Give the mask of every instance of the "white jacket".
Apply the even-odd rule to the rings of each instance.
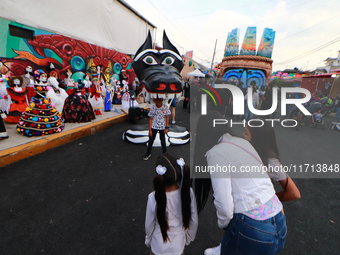
[[[226,228],[235,213],[242,213],[260,207],[272,198],[275,194],[275,190],[267,173],[262,171],[262,166],[259,161],[261,160],[257,153],[250,143],[244,139],[232,136],[227,133],[222,136],[219,144],[216,145],[206,153],[208,167],[213,167],[222,169],[223,165],[225,170],[229,167],[236,172],[228,171],[210,172],[214,196],[214,202],[217,212],[218,224],[220,228]],[[259,172],[255,171],[251,172],[249,170],[256,168]],[[224,142],[230,142],[235,144],[226,143]],[[248,168],[249,172],[246,172]]]

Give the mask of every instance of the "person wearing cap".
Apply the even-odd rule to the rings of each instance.
[[[120,74],[119,75],[119,80],[121,84],[123,84],[123,80],[125,80],[127,83],[128,79],[128,78],[126,74],[126,70],[122,69]]]

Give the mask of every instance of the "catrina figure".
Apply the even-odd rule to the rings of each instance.
[[[7,76],[0,73],[0,109],[2,112],[6,112],[8,114],[11,103],[11,98],[7,90],[7,82],[8,78]],[[2,67],[3,66],[2,59],[0,59],[0,71]]]
[[[3,119],[7,117],[5,113],[0,110],[0,140],[3,139],[8,138],[7,132],[4,124]]]
[[[89,73],[86,73],[83,77],[83,81],[81,82],[85,85],[84,86],[83,90],[85,90],[85,94],[88,98],[89,94],[89,92],[92,85],[91,76]]]
[[[35,82],[35,90],[37,94],[36,96],[39,97],[45,97],[48,90],[47,75],[43,70],[39,69],[34,72]]]
[[[21,117],[17,125],[17,131],[21,134],[29,137],[38,136],[43,136],[47,135],[61,132],[64,128],[64,122],[60,112],[56,108],[50,98],[46,96],[47,92],[52,89],[50,85],[48,85],[47,78],[47,74],[43,70],[39,69],[34,72],[36,81],[35,88],[36,92],[36,96],[32,97],[29,104],[23,112]]]
[[[110,85],[106,85],[104,100],[104,108],[105,112],[111,111],[111,105],[113,96],[113,92]]]
[[[66,75],[67,73],[67,78],[64,79],[64,83],[66,87],[65,89],[68,95],[70,95],[76,87],[75,84],[74,79],[70,78],[72,77],[72,73],[71,70],[68,69]]]
[[[8,93],[6,88],[7,84],[7,79],[8,79],[6,75],[1,74],[1,71],[0,73],[0,140],[3,139],[8,138],[8,137],[5,126],[3,120],[7,118],[6,114],[9,111],[11,103],[11,99]],[[0,59],[0,71],[3,65]]]
[[[113,94],[114,92],[113,101],[112,99],[112,104],[121,104],[121,88],[119,80],[115,80],[114,90]]]
[[[8,83],[9,87],[7,89],[8,93],[11,97],[12,102],[10,106],[9,112],[5,121],[9,123],[18,123],[20,118],[22,114],[25,110],[28,105],[27,94],[28,93],[27,89],[22,87],[23,79],[22,77],[14,76],[13,76],[9,79]]]
[[[77,84],[77,89],[71,94],[66,98],[63,109],[62,114],[64,118],[65,122],[79,123],[82,122],[89,122],[93,119],[95,119],[95,116],[94,111],[91,105],[88,100],[87,96],[83,95],[82,92],[84,87],[84,83],[79,79]]]
[[[28,91],[28,96],[27,94],[28,100],[29,102],[33,96],[34,97],[36,93],[34,89],[35,80],[33,71],[32,66],[26,66],[26,72],[23,76],[22,74],[23,79],[23,83],[27,85],[25,86]]]
[[[94,78],[93,77],[92,82],[93,83],[90,90],[90,94],[89,101],[91,104],[93,108],[96,115],[102,115],[102,110],[104,106],[104,101],[102,96],[103,94],[103,90],[101,86],[100,85],[100,80],[99,82],[98,78]]]
[[[58,76],[57,72],[55,71],[51,71],[50,73],[50,77],[48,78],[47,83],[49,85],[47,94],[45,95],[51,99],[51,101],[59,112],[62,112],[65,100],[68,96],[68,95],[65,90],[59,87]]]

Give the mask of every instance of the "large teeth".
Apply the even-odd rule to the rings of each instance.
[[[145,88],[143,88],[143,93],[145,100],[145,102],[150,102],[152,105],[152,99],[161,98],[165,100],[169,100],[175,98],[180,98],[182,93],[181,92],[175,93],[153,93],[147,92]]]
[[[156,99],[157,97],[160,98],[165,99],[166,97],[166,95],[164,94],[156,94]]]
[[[175,95],[176,94],[167,94],[167,98],[169,99],[173,99]]]

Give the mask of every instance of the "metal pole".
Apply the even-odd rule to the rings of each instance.
[[[217,39],[216,40],[214,50],[212,59],[211,68],[212,70],[213,66],[214,58],[216,49]]]

